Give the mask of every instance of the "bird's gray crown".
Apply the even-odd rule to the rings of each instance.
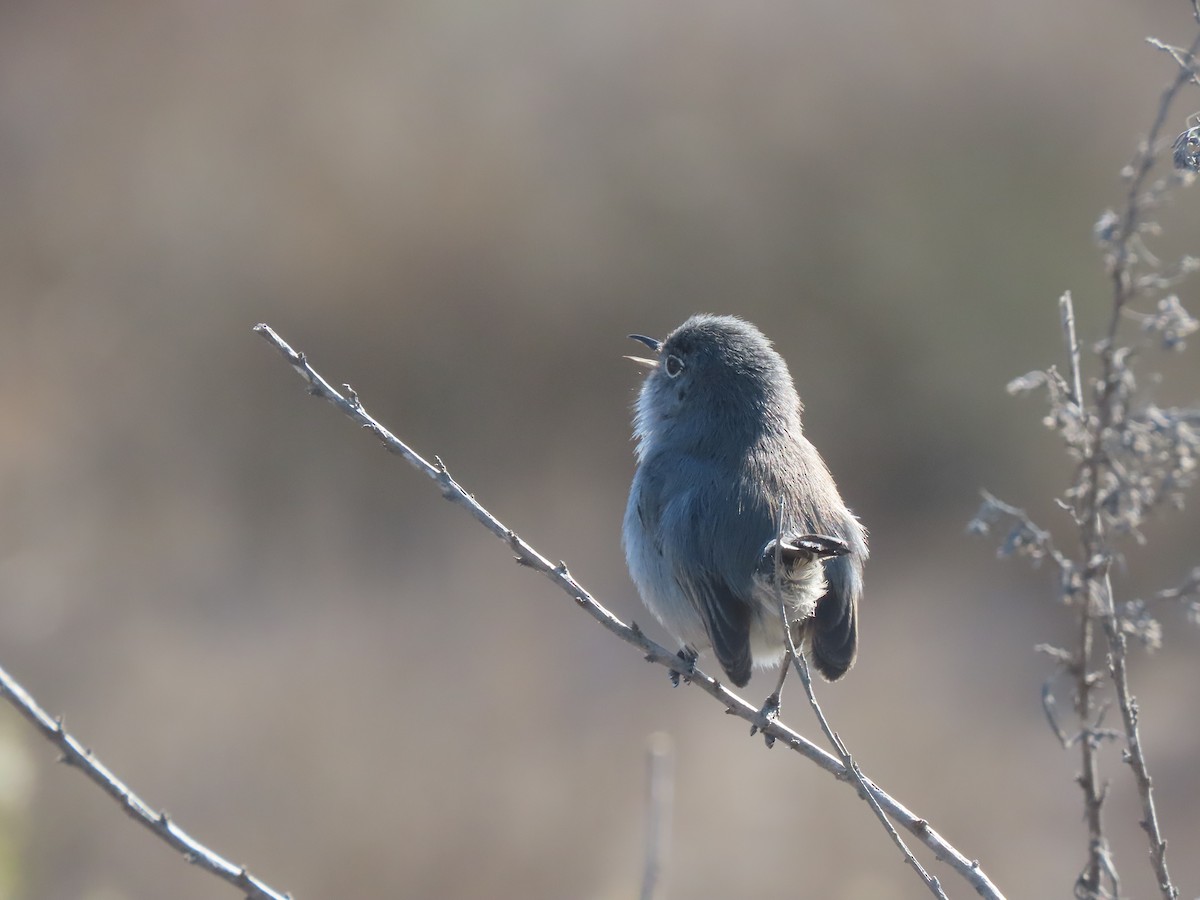
[[[640,443],[639,456],[649,449],[646,444],[671,432],[674,438],[688,444],[699,441],[710,445],[715,428],[728,436],[724,445],[732,451],[754,440],[765,430],[798,429],[801,405],[786,365],[767,338],[753,325],[737,317],[702,314],[691,317],[673,331],[659,346],[657,364],[646,378],[638,403],[635,424]]]

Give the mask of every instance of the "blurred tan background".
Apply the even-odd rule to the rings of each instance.
[[[512,564],[504,547],[303,386],[250,328],[265,320],[421,453],[440,454],[463,484],[546,554],[560,559],[614,611],[663,637],[635,598],[618,541],[632,461],[628,416],[638,381],[626,333],[663,334],[693,311],[738,312],[773,336],[806,397],[808,429],[874,537],[859,667],[822,694],[829,714],[868,773],[982,864],[1010,897],[1066,897],[1085,856],[1075,758],[1045,728],[1037,693],[1050,665],[1033,645],[1070,640],[1070,617],[1053,602],[1052,573],[994,559],[994,544],[963,533],[984,486],[1061,528],[1050,496],[1071,474],[1037,400],[1007,397],[1006,380],[1062,358],[1055,299],[1073,288],[1083,337],[1099,334],[1109,300],[1090,227],[1122,195],[1118,178],[1175,67],[1142,37],[1187,43],[1194,29],[1185,2],[771,3],[515,0],[511,2],[109,2],[0,5],[0,662],[140,793],[212,847],[297,897],[631,898],[640,879],[646,739],[660,728],[677,742],[677,800],[667,897],[927,897],[862,803],[825,774],[781,748],[768,753],[700,692],[677,689],[542,580]],[[0,709],[0,898],[233,897],[137,828],[5,706]],[[1168,614],[1166,650],[1133,665],[1172,868],[1187,897],[1200,891],[1198,631]],[[1196,507],[1156,519],[1117,580],[1123,598],[1176,583],[1200,557]],[[1130,779],[1111,750],[1109,821],[1130,895],[1152,895]],[[1197,247],[1200,195],[1188,191],[1164,215],[1163,256]],[[1164,361],[1170,400],[1197,402],[1200,370],[1196,352]],[[817,728],[794,692],[784,718],[815,737]],[[1169,120],[1173,136],[1200,102],[1194,89]],[[934,867],[954,897],[969,893],[946,869]],[[747,693],[760,701],[771,679],[758,675]],[[1200,309],[1194,280],[1181,297]]]

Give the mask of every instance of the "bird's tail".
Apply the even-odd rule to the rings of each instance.
[[[774,573],[774,554],[782,553],[785,570],[809,572],[812,564],[822,565],[827,591],[817,602],[812,619],[795,623],[796,633],[805,639],[815,666],[827,680],[833,681],[845,674],[854,663],[857,653],[857,597],[861,590],[861,574],[856,563],[847,556],[851,551],[849,545],[839,538],[816,534],[788,535],[781,543],[771,539],[763,550],[761,565],[765,572]]]
[[[813,661],[819,672],[830,681],[838,680],[851,668],[856,659],[858,642],[857,615],[857,603],[860,583],[857,573],[845,557],[826,561],[827,592],[817,603],[809,630]]]

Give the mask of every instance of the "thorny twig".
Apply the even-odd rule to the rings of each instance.
[[[193,838],[173,821],[165,812],[155,811],[122,782],[119,778],[63,727],[62,720],[51,717],[17,681],[0,667],[0,693],[62,753],[59,761],[78,769],[116,801],[125,813],[179,853],[189,862],[234,886],[250,900],[290,900],[290,896],[277,891],[253,875],[243,866],[233,864]]]
[[[1086,566],[1084,599],[1080,606],[1079,685],[1078,709],[1082,720],[1088,717],[1091,692],[1082,674],[1091,655],[1094,623],[1098,618],[1104,629],[1109,659],[1109,670],[1125,728],[1128,761],[1134,773],[1143,809],[1142,825],[1147,833],[1156,881],[1165,900],[1175,900],[1179,894],[1171,880],[1166,859],[1166,845],[1158,820],[1152,784],[1138,726],[1138,709],[1130,688],[1126,666],[1127,646],[1125,634],[1118,623],[1110,576],[1111,547],[1106,533],[1101,498],[1101,475],[1112,464],[1104,449],[1106,433],[1114,425],[1121,403],[1122,359],[1117,346],[1117,334],[1124,310],[1138,291],[1131,273],[1136,260],[1129,247],[1142,227],[1142,208],[1155,201],[1163,189],[1151,191],[1149,197],[1142,195],[1157,154],[1157,145],[1172,103],[1185,85],[1196,80],[1196,55],[1200,48],[1200,32],[1182,54],[1169,49],[1180,70],[1163,92],[1153,124],[1136,157],[1119,230],[1111,244],[1108,258],[1113,291],[1111,312],[1106,337],[1100,348],[1101,375],[1096,405],[1095,439],[1085,460],[1087,489],[1077,515],[1083,520],[1081,547]],[[1087,796],[1088,819],[1093,838],[1104,844],[1100,812],[1104,794],[1097,793],[1090,741],[1083,741],[1085,768],[1081,781]],[[1093,846],[1090,861],[1081,878],[1086,887],[1096,891],[1103,870],[1111,872],[1115,891],[1118,887],[1112,863]]]
[[[1052,412],[1046,421],[1063,435],[1069,453],[1080,462],[1075,481],[1060,504],[1070,512],[1079,532],[1079,558],[1073,559],[1056,549],[1051,534],[1037,527],[1024,512],[985,494],[985,503],[970,528],[984,532],[1000,518],[1015,522],[1001,553],[1053,559],[1059,568],[1062,600],[1077,610],[1077,638],[1073,653],[1049,647],[1060,668],[1043,685],[1042,704],[1048,722],[1064,748],[1079,743],[1082,767],[1077,779],[1083,791],[1088,834],[1088,860],[1075,886],[1080,898],[1120,896],[1120,882],[1105,833],[1102,813],[1107,791],[1097,771],[1100,742],[1119,734],[1126,742],[1125,758],[1135,775],[1156,881],[1165,900],[1179,897],[1166,867],[1166,843],[1161,832],[1126,664],[1129,633],[1153,647],[1159,640],[1159,627],[1142,601],[1131,601],[1118,612],[1110,577],[1115,535],[1141,536],[1139,527],[1151,510],[1165,499],[1179,503],[1181,491],[1192,482],[1198,441],[1192,410],[1134,409],[1133,350],[1118,343],[1120,323],[1135,318],[1169,350],[1181,349],[1185,337],[1200,327],[1174,296],[1161,296],[1154,314],[1136,312],[1130,303],[1152,291],[1164,291],[1198,267],[1194,259],[1186,256],[1175,269],[1166,271],[1145,245],[1144,235],[1156,233],[1145,212],[1159,205],[1173,186],[1187,183],[1200,164],[1200,129],[1191,129],[1174,141],[1175,165],[1186,172],[1149,182],[1160,152],[1169,109],[1185,85],[1200,83],[1197,73],[1200,32],[1187,49],[1149,40],[1176,61],[1180,71],[1163,91],[1149,133],[1123,174],[1128,184],[1121,213],[1106,211],[1094,229],[1104,252],[1112,293],[1107,329],[1096,350],[1100,368],[1091,402],[1084,398],[1081,355],[1070,293],[1059,300],[1070,373],[1064,380],[1053,370],[1028,375],[1009,384],[1010,393],[1046,386]],[[1082,731],[1072,738],[1060,725],[1052,687],[1057,675],[1065,671],[1074,679],[1074,709]],[[1093,671],[1093,661],[1100,653],[1122,717],[1122,733],[1100,728],[1106,707],[1095,700],[1102,676]],[[1193,15],[1200,25],[1200,0],[1192,0]]]
[[[356,397],[351,401],[337,391],[310,366],[304,354],[296,352],[267,325],[259,324],[253,329],[273,346],[306,383],[311,394],[327,401],[376,436],[389,452],[399,456],[435,483],[446,499],[466,509],[475,519],[509,546],[519,563],[542,574],[572,598],[577,605],[619,638],[641,650],[645,658],[685,677],[687,682],[713,697],[725,707],[727,714],[734,714],[843,781],[854,777],[843,763],[776,719],[764,718],[760,710],[675,653],[649,639],[635,624],[625,624],[602,605],[571,575],[565,563],[553,563],[506,526],[451,477],[444,463],[429,463],[370,416]],[[881,808],[964,878],[981,897],[1002,900],[1003,895],[975,860],[968,859],[929,825],[863,775],[860,783]]]
[[[785,672],[790,664],[800,677],[810,704],[825,736],[840,758],[845,769],[857,784],[860,795],[866,800],[892,840],[902,852],[906,864],[912,867],[931,893],[942,900],[948,900],[937,878],[930,875],[915,857],[869,790],[862,772],[838,734],[832,730],[816,698],[806,658],[802,649],[796,647],[781,582],[783,569],[782,551],[783,541],[783,517],[784,501],[782,495],[777,506],[780,512],[774,549],[774,589],[780,612],[786,644],[785,657],[781,665]],[[813,560],[811,564],[820,565],[820,560]]]

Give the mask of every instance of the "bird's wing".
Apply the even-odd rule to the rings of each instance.
[[[700,617],[717,658],[731,681],[740,688],[749,681],[752,664],[750,637],[753,607],[749,594],[750,578],[761,542],[751,535],[769,526],[757,520],[746,501],[736,494],[740,487],[714,466],[698,464],[686,467],[691,476],[689,483],[669,492],[672,499],[663,511],[662,533],[669,536],[669,556],[676,583]],[[744,584],[731,579],[734,574],[745,572]]]
[[[844,556],[824,561],[828,589],[817,603],[814,613],[815,625],[812,634],[814,662],[823,676],[832,681],[841,677],[854,663],[857,653],[858,636],[857,617],[857,603],[861,588],[861,562]]]
[[[738,687],[746,686],[750,678],[752,662],[750,642],[751,606],[735,594],[720,577],[703,570],[684,573],[677,571],[676,578],[681,589],[698,610],[718,660],[731,681]]]

